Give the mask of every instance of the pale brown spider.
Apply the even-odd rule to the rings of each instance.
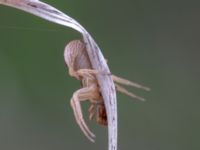
[[[69,69],[69,74],[82,82],[82,88],[76,91],[73,95],[71,99],[71,106],[73,110],[76,121],[81,129],[85,135],[90,141],[94,142],[94,138],[95,136],[90,130],[86,124],[83,117],[80,102],[88,100],[91,102],[91,105],[89,109],[88,108],[89,114],[89,118],[90,120],[94,118],[94,115],[96,115],[96,120],[99,124],[107,126],[107,116],[103,99],[101,93],[99,89],[99,86],[95,75],[99,73],[103,73],[103,72],[96,70],[92,69],[92,66],[86,50],[85,44],[83,41],[79,40],[76,40],[72,41],[65,47],[64,56],[65,61]],[[136,83],[134,83],[125,79],[112,75],[112,77],[113,81],[118,83],[143,89],[148,91],[150,89]],[[129,96],[140,100],[145,100],[141,97],[137,96],[134,94],[130,92],[120,85],[119,85],[115,83],[116,90]]]

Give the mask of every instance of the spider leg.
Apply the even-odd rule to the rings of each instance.
[[[130,92],[128,90],[121,86],[115,83],[116,90],[120,92],[133,98],[135,98],[142,101],[145,101],[145,99]]]
[[[99,71],[92,69],[80,69],[76,71],[72,68],[69,68],[69,75],[74,77],[78,79],[79,79],[79,76],[85,77],[86,76],[90,78],[94,78],[93,74],[94,75],[99,73]]]
[[[80,70],[76,71],[77,75],[85,77],[86,76],[90,78],[94,78],[93,74],[94,75],[99,73],[99,71],[98,70],[90,69],[78,69]]]
[[[137,83],[132,82],[128,80],[122,78],[114,75],[112,75],[112,77],[113,81],[118,83],[121,84],[134,87],[142,89],[148,91],[151,89],[149,88],[144,86]]]
[[[92,104],[89,108],[88,110],[89,114],[89,118],[91,121],[94,117],[95,113],[95,104]]]
[[[71,103],[71,106],[73,110],[75,118],[77,123],[81,129],[82,131],[88,139],[92,142],[94,142],[94,139],[93,139],[95,136],[90,130],[86,124],[83,117],[80,102],[83,101],[93,98],[94,97],[93,93],[94,94],[95,87],[93,86],[89,86],[91,87],[86,87],[78,90],[74,93],[70,103]]]

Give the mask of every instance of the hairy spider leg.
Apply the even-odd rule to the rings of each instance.
[[[144,101],[145,99],[141,97],[134,94],[135,93],[130,92],[122,86],[120,85],[119,84],[125,85],[134,87],[142,89],[148,91],[150,90],[150,88],[143,86],[137,83],[134,83],[130,81],[114,75],[112,75],[113,81],[116,82],[115,85],[117,91],[129,96],[133,98],[135,98],[139,100]],[[118,84],[116,83],[120,83]]]
[[[113,81],[117,82],[117,83],[125,85],[134,87],[142,89],[148,91],[150,91],[150,88],[149,88],[137,83],[135,83],[126,79],[119,77],[115,75],[112,75],[112,77]]]
[[[86,124],[82,114],[82,111],[80,103],[81,101],[85,101],[91,99],[96,98],[96,94],[93,94],[98,91],[97,86],[89,86],[91,87],[86,87],[78,90],[74,93],[72,98],[71,101],[71,106],[74,112],[74,115],[77,123],[87,138],[92,142],[94,142],[94,139],[93,139],[95,136],[90,130]]]

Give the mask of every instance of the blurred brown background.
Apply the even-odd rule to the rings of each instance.
[[[164,0],[149,1],[145,0],[103,0],[99,1],[85,0],[74,1],[70,0],[44,0],[76,19],[93,35],[107,59],[111,70],[115,74],[151,87],[152,92],[146,92],[136,89],[129,89],[146,98],[147,102],[138,102],[118,93],[119,137],[119,150],[199,150],[200,124],[200,112],[199,108],[200,100],[199,94],[200,90],[200,71],[199,67],[200,61],[200,37],[200,10],[198,1]],[[7,150],[80,150],[107,150],[107,129],[98,125],[94,122],[87,122],[97,137],[95,144],[90,143],[84,136],[75,122],[73,114],[69,104],[70,99],[74,91],[80,87],[79,82],[69,76],[63,60],[63,51],[66,44],[71,40],[80,38],[80,34],[73,30],[46,21],[21,11],[3,6],[0,6],[0,120],[0,150]],[[86,101],[83,105],[86,119],[88,117],[87,110],[89,105]]]

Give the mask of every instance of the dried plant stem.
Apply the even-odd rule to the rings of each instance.
[[[37,0],[0,0],[0,4],[1,4],[17,8],[40,17],[49,21],[69,27],[70,27],[76,30],[82,34],[84,42],[86,43],[87,51],[91,62],[93,67],[93,69],[100,70],[108,74],[98,74],[97,77],[100,88],[104,101],[108,118],[108,144],[109,142],[108,150],[117,150],[117,110],[116,95],[115,88],[110,72],[109,68],[102,53],[100,49],[94,40],[88,32],[76,21],[74,19],[63,13],[57,9],[47,4]]]

